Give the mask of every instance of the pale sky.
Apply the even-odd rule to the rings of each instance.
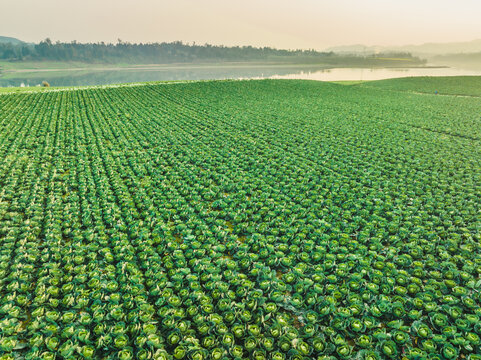
[[[269,46],[292,49],[300,48],[321,50],[329,46],[357,44],[374,45],[400,45],[436,42],[469,41],[481,37],[481,0],[405,0],[401,1],[385,0],[176,0],[0,0],[0,35],[16,37],[27,42],[38,42],[48,37],[54,41],[107,42],[117,42],[117,38],[131,42],[169,42],[179,40],[189,43],[235,45]]]

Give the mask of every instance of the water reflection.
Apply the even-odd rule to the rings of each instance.
[[[275,76],[281,76],[303,72],[314,72],[323,68],[319,67],[300,67],[286,66],[282,67],[272,66],[236,66],[198,66],[192,67],[182,66],[180,67],[169,67],[152,69],[120,69],[104,71],[100,70],[90,71],[77,70],[67,71],[58,71],[19,73],[12,73],[0,78],[0,86],[19,86],[22,82],[27,86],[35,86],[41,83],[43,80],[48,81],[51,86],[72,86],[95,85],[122,83],[156,81],[183,80],[233,79],[248,78],[263,78]]]
[[[295,66],[291,65],[277,66],[263,66],[223,66],[169,67],[154,69],[120,69],[104,71],[97,70],[93,71],[82,70],[17,73],[6,74],[0,77],[0,86],[36,86],[45,80],[49,82],[51,86],[75,86],[154,81],[181,80],[232,79],[270,78],[283,79],[305,79],[327,81],[360,80],[374,80],[397,77],[418,76],[443,76],[466,75],[481,75],[481,70],[465,70],[453,68],[379,68],[375,69],[357,68],[336,68],[328,69],[318,66]]]
[[[338,68],[304,72],[282,75],[275,75],[271,78],[284,79],[303,79],[323,81],[348,81],[377,80],[400,77],[427,76],[454,76],[481,75],[481,71],[477,70],[470,70],[442,67],[437,68],[377,68],[373,69],[361,68]]]

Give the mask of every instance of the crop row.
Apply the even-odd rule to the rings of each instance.
[[[129,359],[269,359],[406,358],[455,359],[461,355],[475,360],[480,352],[480,297],[481,163],[477,123],[467,132],[479,102],[474,98],[453,104],[451,100],[308,82],[253,81],[177,84],[10,95],[0,98],[0,219],[0,349],[4,358]],[[433,106],[447,118],[428,117]],[[451,116],[463,120],[447,124]]]

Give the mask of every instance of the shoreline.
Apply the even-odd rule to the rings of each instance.
[[[346,69],[350,68],[357,69],[361,68],[380,69],[384,68],[389,69],[426,69],[449,68],[449,66],[435,65],[414,65],[410,66],[403,64],[399,64],[372,66],[360,66],[337,65],[318,63],[319,64],[291,63],[279,63],[267,62],[263,63],[251,62],[227,62],[223,63],[190,63],[160,64],[147,64],[129,65],[125,66],[121,64],[106,66],[98,66],[101,64],[90,64],[94,66],[70,67],[59,67],[51,68],[47,66],[38,68],[34,67],[28,68],[10,68],[2,69],[0,64],[0,74],[15,74],[44,72],[79,71],[90,71],[94,72],[101,71],[161,71],[191,69],[220,69],[243,68],[247,69],[252,68],[301,68],[305,67],[323,69],[343,68]]]

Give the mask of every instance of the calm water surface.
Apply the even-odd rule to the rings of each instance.
[[[336,68],[332,69],[327,69],[316,71],[312,71],[281,75],[275,75],[271,78],[286,79],[304,79],[324,81],[345,81],[352,80],[356,81],[365,80],[377,80],[402,77],[425,76],[454,76],[477,75],[481,75],[481,70],[466,70],[454,68],[378,68],[374,69],[364,68]]]
[[[78,86],[136,82],[176,80],[238,79],[255,79],[264,78],[287,79],[305,79],[325,81],[362,80],[376,80],[390,78],[416,76],[444,76],[467,75],[481,75],[481,70],[465,70],[453,68],[379,68],[375,69],[363,68],[338,68],[328,69],[312,66],[249,66],[187,66],[146,69],[87,70],[75,70],[24,72],[12,73],[0,75],[0,86],[36,86],[45,80],[49,82],[51,86]]]

